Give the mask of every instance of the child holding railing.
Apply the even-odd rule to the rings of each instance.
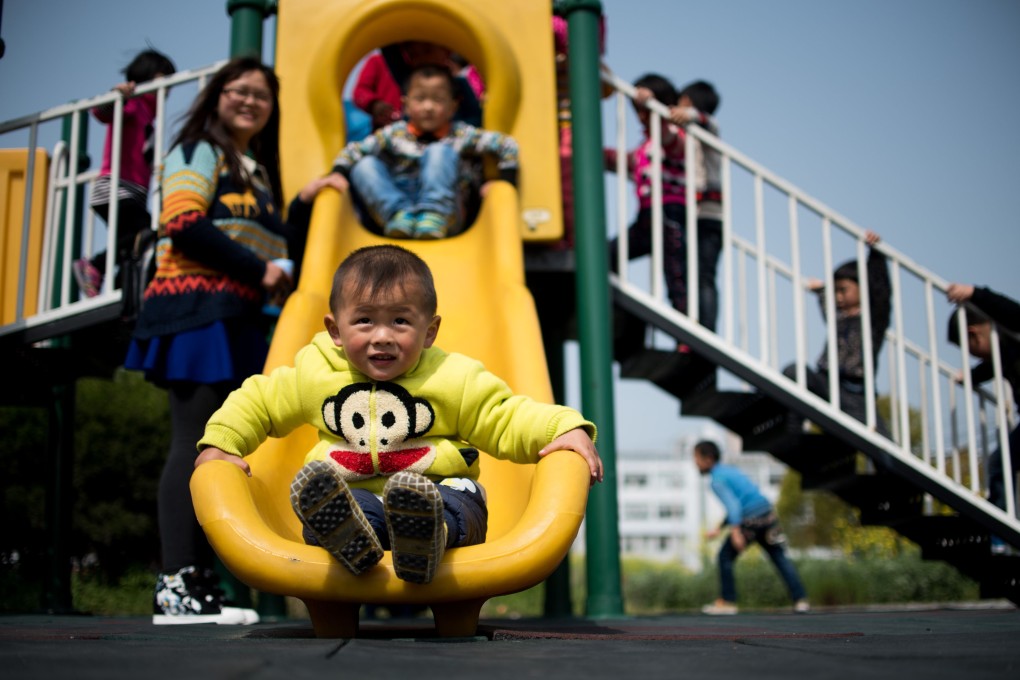
[[[862,422],[866,421],[866,389],[874,390],[874,385],[867,386],[864,365],[864,332],[862,318],[862,303],[857,260],[851,260],[840,265],[833,273],[835,311],[837,372],[840,406],[844,412]],[[873,365],[877,371],[878,357],[889,325],[891,312],[891,284],[885,255],[873,247],[880,241],[880,235],[866,230],[864,238],[871,250],[866,265]],[[811,392],[825,399],[829,398],[829,360],[827,347],[822,350],[815,369],[808,368],[806,372],[806,385]],[[812,278],[805,281],[805,287],[817,294],[823,316],[826,314],[824,284],[821,280]],[[883,418],[876,415],[876,431],[887,437],[891,436]],[[788,365],[783,374],[792,379],[796,378],[796,365]],[[803,422],[795,417],[792,422],[797,425]]]
[[[993,322],[999,326],[999,346],[1002,376],[1009,384],[1016,402],[1020,383],[1020,345],[1015,334],[1020,332],[1020,303],[988,288],[965,284],[953,283],[947,287],[947,296],[950,302],[968,306],[966,314],[966,338],[970,354],[981,361],[970,370],[974,383],[987,381],[993,377],[991,329]],[[987,465],[988,500],[999,508],[1006,509],[1002,447],[998,447],[990,454]],[[1020,469],[1020,427],[1013,427],[1008,436],[1012,474],[1014,481]],[[950,317],[948,328],[948,340],[958,346],[961,341],[958,322],[959,308]],[[997,537],[992,537],[992,552],[1006,552],[1005,544]]]
[[[698,152],[692,174],[695,178],[697,209],[698,322],[710,330],[715,330],[718,312],[717,267],[722,244],[722,215],[721,153],[697,140]],[[670,121],[681,126],[696,125],[717,136],[719,132],[714,116],[720,101],[719,95],[712,84],[702,80],[689,83],[681,89],[675,106],[670,106]]]
[[[137,238],[151,227],[151,217],[147,206],[154,151],[153,126],[157,112],[157,94],[151,91],[133,98],[136,87],[140,84],[175,73],[175,66],[169,58],[156,50],[148,49],[139,53],[123,71],[127,80],[113,87],[125,97],[121,127],[119,180],[116,187],[112,186],[114,102],[92,108],[92,115],[107,126],[101,170],[92,188],[90,207],[108,224],[111,201],[117,201],[116,264],[124,262],[135,249]],[[99,294],[106,268],[106,250],[87,258],[77,259],[71,267],[81,292],[89,298]]]
[[[686,218],[686,181],[684,132],[664,117],[661,122],[661,180],[662,190],[663,264],[669,300],[678,311],[685,312],[687,307],[686,272],[686,248],[684,237]],[[653,99],[669,107],[677,101],[677,93],[672,83],[660,74],[646,74],[634,82],[636,93],[634,107],[646,137],[639,146],[628,152],[626,166],[636,187],[639,209],[636,219],[628,228],[626,234],[629,260],[651,254],[653,202],[653,146],[651,134],[652,114],[646,103]],[[619,150],[607,147],[604,151],[605,169],[615,172]],[[619,242],[618,236],[609,242],[610,264],[613,271],[617,270]]]

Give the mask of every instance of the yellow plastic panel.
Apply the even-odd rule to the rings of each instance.
[[[17,320],[18,289],[21,266],[26,191],[29,153],[27,149],[0,149],[0,260],[3,269],[0,278],[0,323],[9,324]],[[43,237],[48,166],[48,157],[44,150],[40,149],[36,152],[30,213],[30,223],[23,303],[23,315],[28,316],[36,313],[39,285]]]

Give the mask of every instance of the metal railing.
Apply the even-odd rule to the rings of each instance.
[[[607,113],[615,109],[616,187],[607,194],[615,197],[618,245],[613,284],[619,293],[651,308],[676,331],[669,342],[699,341],[750,368],[755,382],[779,389],[868,441],[971,504],[1018,529],[1008,437],[1015,411],[998,354],[998,332],[992,332],[994,377],[986,390],[972,384],[965,326],[966,308],[959,315],[961,347],[951,347],[942,332],[954,309],[945,296],[949,283],[883,241],[871,246],[886,257],[891,283],[891,314],[880,365],[875,365],[871,331],[873,316],[869,300],[865,230],[695,124],[685,125],[685,159],[697,159],[700,152],[720,155],[723,210],[718,334],[699,325],[697,210],[686,210],[686,315],[674,309],[664,294],[661,127],[670,110],[654,99],[648,103],[652,187],[651,252],[645,273],[630,263],[625,234],[635,208],[624,154],[645,140],[628,143],[628,120],[627,110],[636,94],[634,87],[606,71],[602,77],[615,91],[615,103],[606,104]],[[863,424],[840,410],[835,301],[833,274],[841,244],[856,265],[860,287],[866,415]],[[988,455],[1000,447],[1006,487],[1005,515],[986,500]],[[826,347],[829,393],[815,396],[807,387],[806,374],[822,344]],[[821,300],[825,313],[811,317],[805,270],[809,264],[825,282]],[[886,394],[891,437],[880,436],[877,394]],[[699,180],[687,163],[686,206],[695,206]],[[739,389],[757,389],[745,378],[737,381]],[[606,127],[611,137],[614,117],[609,113]],[[793,372],[793,380],[782,373],[784,367]]]
[[[56,142],[52,149],[46,191],[42,260],[39,264],[40,282],[36,314],[25,316],[23,302],[27,285],[26,272],[31,270],[26,246],[22,248],[19,267],[16,316],[14,322],[0,326],[0,337],[120,303],[121,291],[115,288],[118,216],[117,188],[121,173],[121,143],[125,97],[116,90],[98,96],[54,107],[38,113],[0,123],[0,144],[10,135],[28,132],[28,162],[25,191],[29,198],[37,188],[33,186],[35,154],[40,147],[40,128],[49,124],[64,123],[67,139]],[[105,227],[97,223],[92,210],[84,211],[100,170],[83,167],[88,161],[83,145],[91,108],[113,104],[111,151],[109,219]],[[133,96],[156,92],[157,110],[154,124],[154,158],[163,159],[168,135],[167,94],[171,88],[194,83],[200,90],[223,62],[206,67],[182,72],[138,85]],[[101,240],[106,257],[104,279],[98,296],[90,298],[74,292],[72,264],[76,258],[93,256]],[[154,190],[150,196],[151,228],[157,228],[160,205],[157,163],[154,167]],[[21,243],[27,245],[32,222],[31,201],[26,198]],[[10,230],[18,225],[5,225]]]

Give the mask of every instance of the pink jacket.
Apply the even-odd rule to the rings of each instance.
[[[155,91],[129,99],[124,103],[122,129],[120,178],[145,188],[149,187],[152,171],[152,162],[146,159],[145,148],[150,132],[149,128],[155,120],[157,101]],[[113,130],[113,118],[114,108],[112,104],[93,108],[92,113],[96,119],[108,126],[105,139],[101,169],[101,175],[111,174],[112,162]]]

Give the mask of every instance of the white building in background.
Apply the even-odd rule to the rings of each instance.
[[[706,545],[704,535],[706,531],[720,525],[724,516],[723,508],[693,463],[693,447],[700,439],[715,441],[723,452],[723,461],[740,468],[773,503],[777,500],[782,480],[787,468],[767,454],[741,452],[741,439],[709,421],[693,435],[682,437],[674,442],[672,448],[655,451],[624,450],[618,453],[616,463],[619,530],[622,555],[664,562],[676,562],[693,572],[701,571],[704,554],[714,558],[718,544]],[[573,549],[584,553],[584,529],[583,525]]]

